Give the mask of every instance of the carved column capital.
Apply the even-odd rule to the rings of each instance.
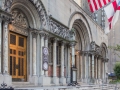
[[[32,33],[32,37],[35,38],[37,37],[38,33],[39,32],[35,30],[30,33]]]
[[[49,37],[49,34],[46,33],[45,35],[45,39],[46,41]]]
[[[70,42],[70,44],[68,44],[72,47],[75,47],[76,43],[77,42]]]
[[[43,32],[39,32],[40,37],[45,37],[45,33]]]

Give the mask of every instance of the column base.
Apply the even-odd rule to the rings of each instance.
[[[52,84],[59,85],[59,78],[57,77],[53,77],[52,81],[54,83]]]
[[[30,76],[30,83],[34,84],[36,87],[38,84],[38,76],[36,75],[32,76]]]
[[[6,74],[4,75],[0,74],[0,86],[3,82],[6,83],[8,87],[11,86],[12,86],[12,77],[10,75]]]
[[[65,85],[66,83],[66,78],[65,77],[61,77],[60,80],[60,85]]]
[[[69,84],[71,82],[70,77],[67,77],[67,84]]]
[[[39,85],[42,86],[47,86],[51,84],[51,77],[40,76],[39,79]]]

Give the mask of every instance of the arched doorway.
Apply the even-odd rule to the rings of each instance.
[[[21,10],[17,9],[13,9],[11,12],[13,16],[14,21],[13,19],[12,24],[9,25],[9,31],[10,29],[9,36],[9,72],[12,77],[12,80],[15,81],[26,81],[27,79],[27,56],[26,58],[27,54],[27,36],[28,32],[27,27],[28,29],[28,24],[27,19],[25,15]]]
[[[83,79],[85,80],[83,81],[86,81],[88,77],[88,70],[89,66],[88,63],[90,63],[86,60],[88,59],[87,56],[88,58],[88,53],[87,53],[89,50],[90,41],[90,37],[87,30],[86,26],[82,20],[80,19],[76,19],[78,20],[75,20],[72,27],[75,29],[76,34],[76,38],[75,39],[77,43],[76,42],[75,51],[75,61],[76,65],[75,63],[77,70],[77,80],[78,82]]]

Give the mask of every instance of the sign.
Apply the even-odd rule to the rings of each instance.
[[[43,47],[42,49],[43,57],[43,70],[47,71],[48,69],[48,62],[49,52],[47,47]]]

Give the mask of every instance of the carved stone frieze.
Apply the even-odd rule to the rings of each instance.
[[[50,32],[59,36],[66,39],[69,39],[69,35],[70,33],[69,32],[71,31],[67,29],[69,28],[67,28],[55,21],[51,19],[50,20]]]
[[[38,12],[39,16],[40,16],[40,20],[43,28],[44,26],[46,29],[48,21],[47,18],[47,14],[43,5],[41,1],[39,0],[30,0],[31,2],[35,7]]]
[[[24,28],[27,28],[28,26],[27,20],[25,16],[21,11],[17,10],[14,10],[11,12],[13,16],[12,15],[13,20],[12,23]]]

